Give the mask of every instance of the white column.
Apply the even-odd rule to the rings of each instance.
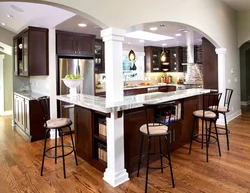
[[[111,102],[123,100],[123,89],[122,66],[122,45],[124,40],[125,30],[113,28],[109,28],[101,31],[101,35],[105,44],[105,63],[106,85],[106,100]],[[125,166],[124,149],[124,117],[118,118],[118,112],[112,112],[109,119],[107,117],[107,167],[105,171],[103,179],[111,185],[115,187],[129,180],[127,170],[123,167]]]
[[[222,95],[220,102],[220,104],[218,105],[222,106],[224,105],[225,89],[226,89],[225,86],[226,81],[225,78],[225,58],[227,49],[225,48],[216,48],[215,51],[218,56],[218,92],[223,94]],[[219,115],[219,119],[217,120],[217,124],[222,125],[224,125],[224,117],[221,115]]]
[[[0,55],[0,115],[4,115],[4,71],[3,73],[4,69],[4,65],[3,61],[4,59],[4,55]]]
[[[105,64],[106,86],[106,100],[109,101],[122,101],[123,99],[123,80],[122,57],[122,47],[124,39],[125,31],[126,30],[114,28],[107,28],[109,29],[102,30],[101,33],[101,37],[102,37],[105,44]]]
[[[57,118],[57,108],[56,91],[56,68],[57,70],[56,63],[57,65],[56,58],[56,39],[55,28],[51,28],[50,30],[49,28],[49,70],[50,88],[50,113],[51,119],[56,118]],[[55,131],[54,133],[51,129],[51,138],[55,138]]]
[[[124,121],[123,116],[120,118],[118,118],[118,113],[116,112],[111,113],[111,114],[110,118],[107,118],[107,167],[105,171],[103,179],[107,182],[114,187],[115,187],[129,180],[128,174],[125,168],[124,169],[125,164],[124,149]]]

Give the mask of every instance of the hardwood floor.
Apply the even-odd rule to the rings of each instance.
[[[46,158],[44,168],[44,175],[40,176],[41,161],[43,144],[43,140],[31,143],[26,140],[23,136],[11,128],[11,117],[0,117],[0,193],[27,192],[41,192],[48,193],[52,192],[69,193],[73,192],[94,193],[98,192],[109,193],[131,193],[144,192],[145,176],[145,169],[140,169],[140,177],[136,178],[136,173],[132,175],[129,181],[115,188],[113,188],[102,179],[103,174],[83,161],[78,157],[79,165],[75,165],[73,154],[66,158],[66,166],[67,178],[63,179],[63,172],[61,159],[59,159],[57,164],[54,164],[54,160]],[[172,189],[169,168],[165,169],[163,174],[158,170],[150,170],[149,175],[148,192],[172,192],[181,193],[185,192],[228,193],[239,192],[241,193],[250,192],[250,107],[244,107],[242,111],[242,115],[229,123],[230,135],[230,151],[227,151],[226,140],[226,136],[220,136],[222,155],[223,156],[219,157],[216,143],[209,146],[209,163],[206,162],[205,149],[200,149],[200,144],[193,143],[192,154],[188,155],[189,143],[171,154],[176,188]],[[53,139],[49,141],[53,144]]]

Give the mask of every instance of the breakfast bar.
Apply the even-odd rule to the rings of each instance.
[[[176,101],[176,108],[174,118],[175,120],[172,124],[171,130],[169,138],[170,142],[170,150],[172,151],[180,147],[189,142],[191,133],[193,117],[192,112],[197,110],[199,102],[199,96],[205,93],[209,93],[211,90],[198,88],[199,89],[193,89],[179,90],[171,92],[158,92],[143,94],[129,96],[125,96],[123,101],[117,102],[112,102],[101,97],[81,94],[75,95],[64,95],[56,96],[58,100],[74,104],[74,124],[76,148],[77,155],[96,168],[104,173],[104,180],[111,184],[112,186],[116,186],[128,180],[129,175],[135,172],[137,167],[139,150],[139,139],[140,141],[139,129],[141,125],[145,124],[145,113],[143,107],[143,103],[156,103],[172,101]],[[151,148],[156,147],[159,142],[155,141]],[[153,117],[154,110],[149,110]],[[103,125],[107,131],[103,133]],[[197,126],[196,132],[199,131]],[[151,159],[151,162],[156,161]]]

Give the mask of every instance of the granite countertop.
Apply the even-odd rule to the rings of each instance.
[[[15,91],[14,94],[18,95],[28,100],[35,100],[40,97],[45,96],[47,95],[33,92],[24,93],[20,91]]]
[[[162,84],[151,85],[147,86],[140,86],[140,85],[132,87],[124,87],[124,90],[138,89],[145,88],[157,87],[166,86],[176,86],[179,84],[166,84],[162,83]],[[103,89],[96,89],[96,93],[106,92],[106,90],[102,88]]]
[[[209,93],[210,91],[209,89],[197,88],[193,88],[195,89],[180,90],[169,92],[158,92],[142,94],[129,96],[125,96],[123,101],[116,102],[108,101],[104,98],[96,96],[80,94],[78,94],[74,96],[65,95],[61,95],[57,96],[57,99],[66,102],[74,104],[83,107],[106,113],[114,112],[119,111],[141,107],[143,106],[143,103],[156,103],[177,100],[194,96],[200,95],[204,93]]]

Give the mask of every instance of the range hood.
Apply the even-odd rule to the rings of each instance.
[[[182,65],[194,64],[194,45],[188,44],[187,47],[187,53],[186,51],[187,55],[187,63],[182,63]]]

